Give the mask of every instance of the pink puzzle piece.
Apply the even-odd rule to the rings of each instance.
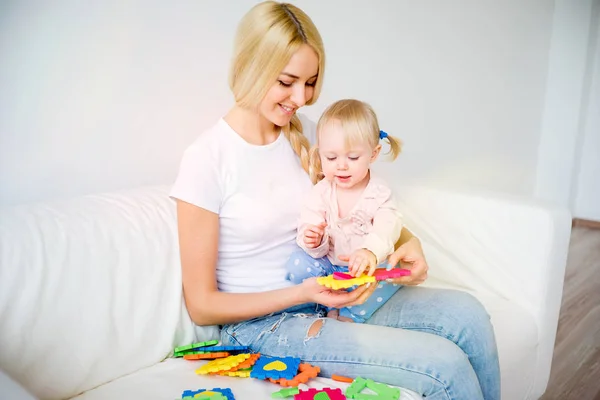
[[[403,276],[407,276],[411,275],[411,271],[407,269],[395,268],[391,270],[380,269],[376,270],[375,274],[374,275],[377,281],[402,277]]]
[[[339,388],[335,389],[327,388],[317,390],[313,388],[306,391],[302,390],[294,396],[294,400],[313,400],[323,398],[322,396],[318,396],[319,393],[323,393],[327,394],[330,400],[345,400],[346,398],[342,392]]]
[[[337,280],[347,280],[355,278],[352,275],[340,272],[334,272],[333,274],[333,278]]]

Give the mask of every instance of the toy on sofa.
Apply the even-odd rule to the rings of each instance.
[[[375,382],[370,379],[364,379],[358,376],[351,385],[346,390],[345,394],[347,398],[358,400],[368,399],[391,400],[398,400],[400,396],[400,389],[394,388],[384,384]],[[366,388],[367,388],[376,393],[376,395],[360,393]]]
[[[207,389],[200,389],[196,391],[189,390],[183,391],[181,399],[184,400],[204,400],[202,399],[211,400],[236,400],[230,388],[214,388],[209,390]]]
[[[399,400],[400,390],[372,380],[358,377],[354,379],[333,374],[332,379],[338,381],[351,383],[344,394],[339,388],[331,388],[299,390],[298,386],[307,382],[311,379],[317,377],[320,372],[320,368],[303,362],[297,357],[270,357],[247,353],[242,353],[209,361],[196,370],[196,374],[208,374],[241,377],[245,378],[250,377],[265,380],[281,385],[285,388],[272,393],[272,398],[284,398],[294,396],[294,400],[328,400],[344,399],[365,400],[369,399],[378,400]],[[212,389],[187,390],[183,392],[182,399],[189,400],[235,400],[232,391],[228,388],[216,388]],[[213,342],[203,342],[177,348],[175,353],[182,353],[200,348],[209,349],[217,343]],[[365,389],[369,389],[377,394],[370,394],[360,393]],[[387,279],[389,275],[379,274],[379,280]],[[342,282],[352,280],[343,278],[335,280]],[[235,346],[223,347],[212,347],[218,349],[232,348]],[[247,348],[243,346],[236,346],[240,348]],[[184,358],[190,359],[187,354]],[[368,278],[377,279],[372,276]]]

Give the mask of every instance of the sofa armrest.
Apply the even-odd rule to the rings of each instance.
[[[455,192],[442,189],[418,187],[403,187],[398,190],[401,208],[408,228],[421,239],[430,267],[430,281],[428,285],[462,288],[476,294],[495,295],[517,304],[532,315],[538,328],[539,343],[537,372],[534,387],[545,387],[549,376],[561,302],[565,270],[571,227],[571,216],[567,209],[553,207],[533,200],[515,196],[475,192]]]

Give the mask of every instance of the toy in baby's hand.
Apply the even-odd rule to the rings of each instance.
[[[372,277],[364,274],[358,277],[354,277],[348,274],[340,272],[335,272],[331,275],[317,278],[317,282],[321,285],[335,290],[342,289],[346,289],[363,284],[406,276],[411,274],[410,270],[398,268],[395,268],[390,270],[382,269],[377,269]]]

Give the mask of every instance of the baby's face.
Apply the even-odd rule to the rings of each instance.
[[[339,188],[349,189],[358,184],[363,183],[368,174],[370,166],[374,156],[374,151],[366,141],[352,144],[351,147],[347,145],[346,136],[343,131],[341,125],[338,121],[333,120],[322,128],[319,134],[319,151],[323,171],[325,178],[337,184]]]

